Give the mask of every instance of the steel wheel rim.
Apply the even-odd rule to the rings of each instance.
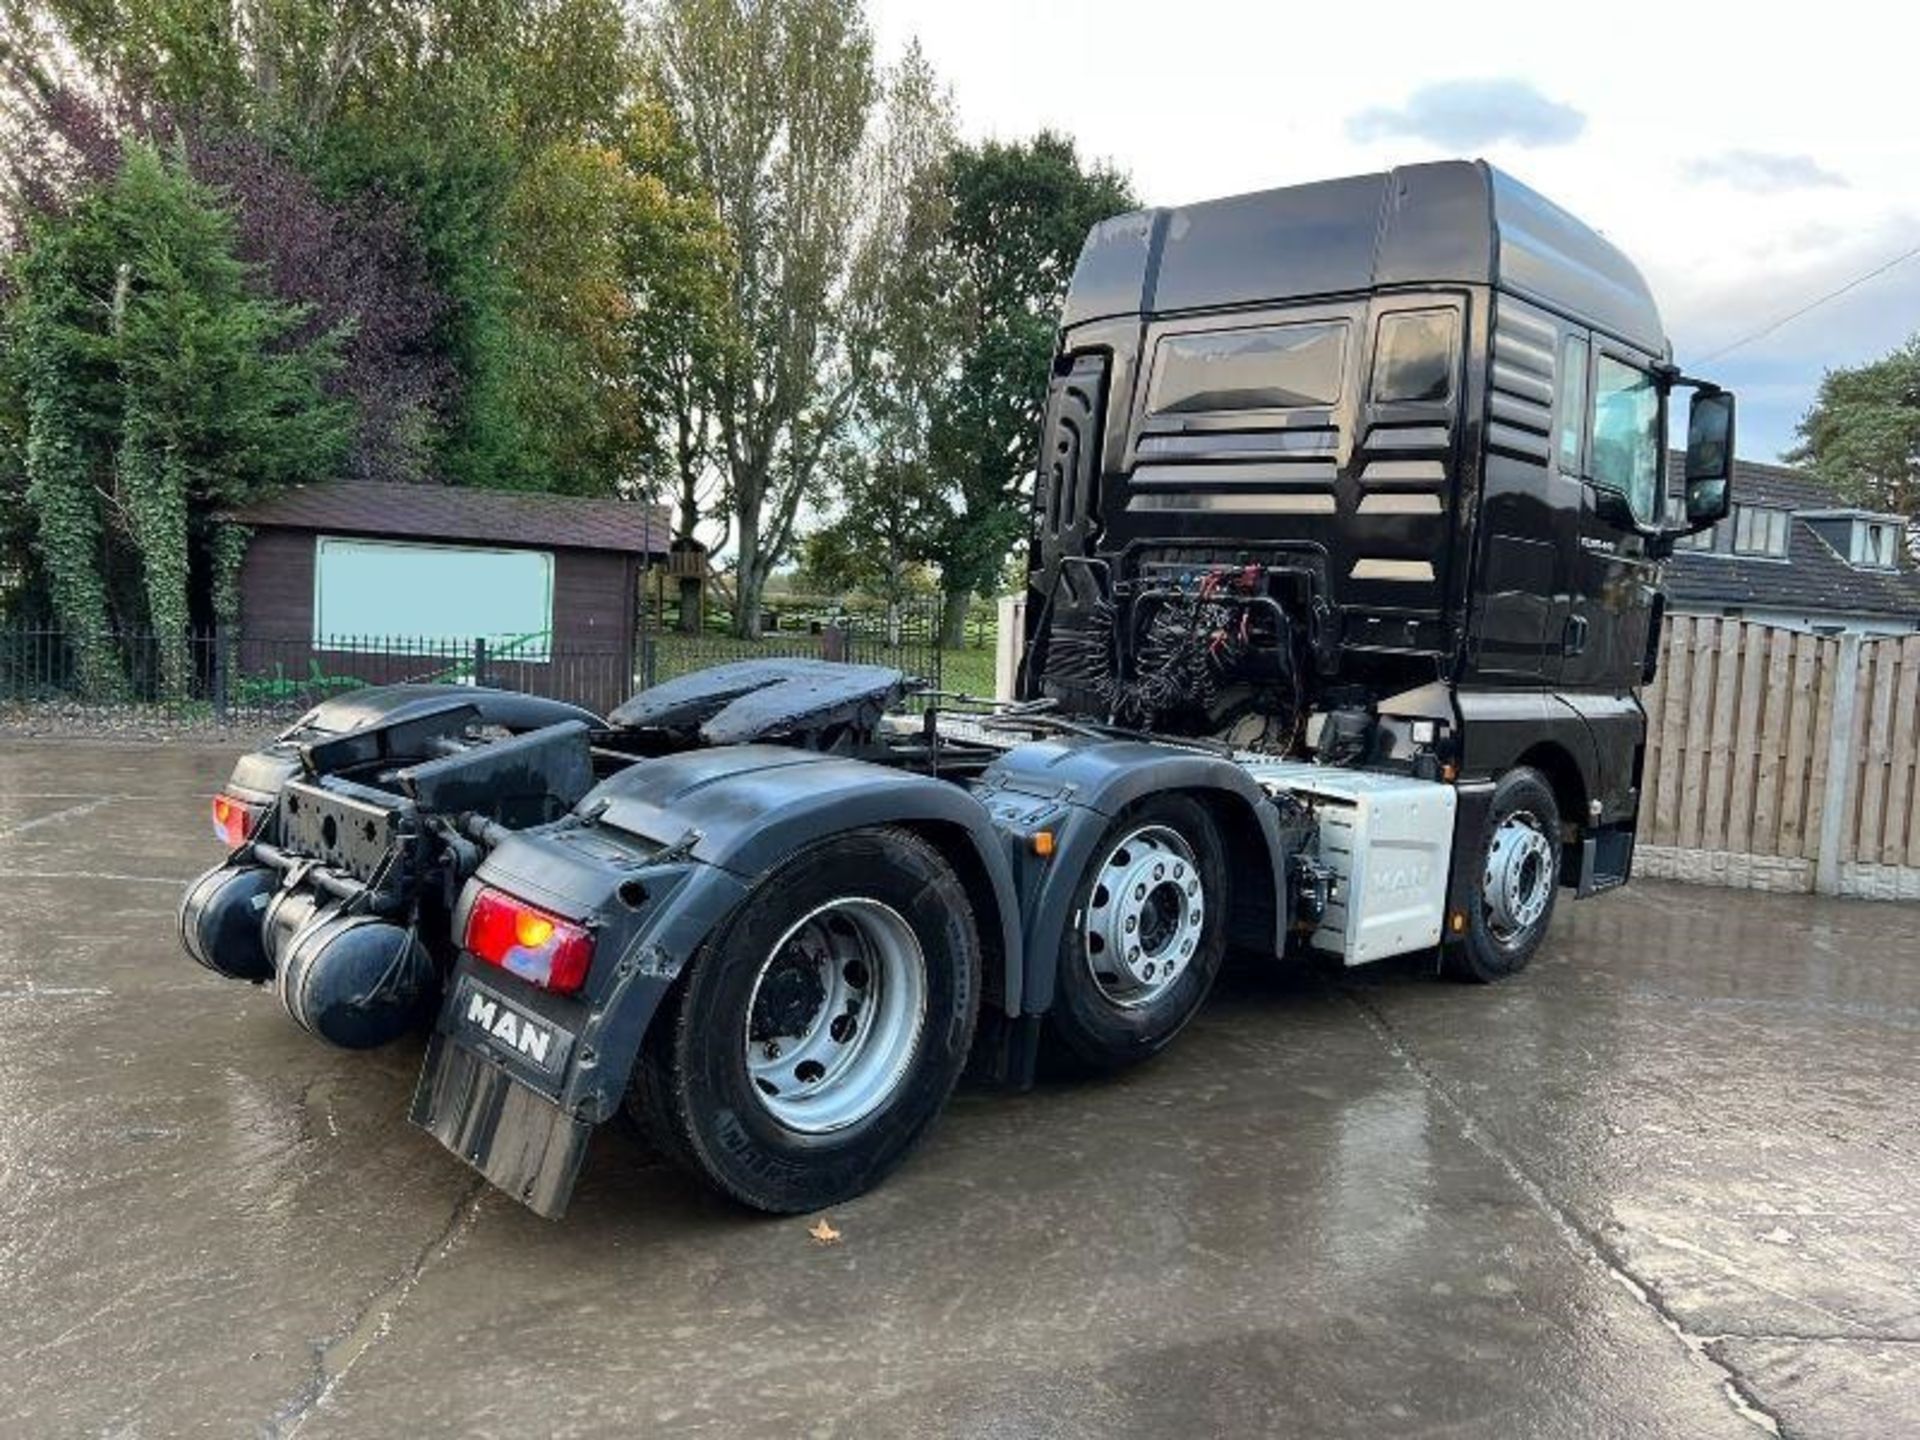
[[[1556,882],[1553,847],[1533,812],[1521,810],[1507,815],[1496,828],[1489,846],[1482,886],[1488,929],[1500,943],[1509,943],[1539,923],[1546,910]]]
[[[1082,951],[1088,971],[1101,995],[1113,1005],[1131,1009],[1152,1004],[1180,981],[1197,952],[1205,926],[1206,898],[1195,854],[1183,835],[1162,824],[1135,828],[1109,847],[1098,863],[1082,918]]]
[[[844,897],[815,908],[789,928],[763,958],[749,996],[744,1031],[749,1088],[765,1111],[787,1129],[806,1134],[830,1133],[857,1123],[882,1107],[901,1085],[917,1049],[927,1006],[927,967],[920,940],[904,917],[882,902],[866,897]]]

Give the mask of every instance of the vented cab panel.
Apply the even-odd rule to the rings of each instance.
[[[1046,673],[1055,635],[1085,633],[1094,608],[1104,603],[1105,590],[1097,564],[1089,564],[1100,529],[1100,470],[1110,362],[1106,351],[1090,351],[1057,360],[1046,403],[1035,489],[1025,642],[1018,689],[1021,695],[1034,698],[1029,689],[1032,675]],[[1093,696],[1054,676],[1044,692],[1073,705],[1100,709]]]

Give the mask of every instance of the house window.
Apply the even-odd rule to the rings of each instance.
[[[341,648],[408,653],[417,648],[464,646],[481,637],[501,657],[545,662],[550,656],[554,560],[550,552],[380,541],[321,536],[316,538],[313,635],[316,648]]]
[[[1735,508],[1733,550],[1736,555],[1776,558],[1786,558],[1789,512],[1766,507],[1742,505]]]
[[[1893,568],[1896,563],[1897,527],[1894,523],[1877,521],[1864,522],[1854,524],[1852,563],[1858,566],[1876,568]]]
[[[1716,524],[1698,532],[1678,537],[1674,543],[1674,551],[1701,552],[1710,552],[1716,549],[1720,525]],[[1666,502],[1664,521],[1668,529],[1676,529],[1686,524],[1685,503],[1681,497],[1669,496]]]

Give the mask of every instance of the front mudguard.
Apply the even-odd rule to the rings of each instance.
[[[1192,794],[1216,808],[1248,842],[1227,856],[1235,886],[1262,886],[1274,912],[1271,941],[1277,954],[1286,943],[1285,872],[1287,853],[1268,797],[1243,768],[1224,757],[1169,744],[1121,739],[1070,737],[1027,744],[1010,751],[985,772],[977,788],[985,805],[997,815],[1020,815],[1019,828],[1048,830],[1053,838],[1051,857],[1040,859],[1028,850],[1021,862],[1021,944],[1027,961],[1021,1007],[1027,1014],[1044,1014],[1054,1000],[1060,947],[1080,884],[1113,818],[1147,795],[1175,791]]]

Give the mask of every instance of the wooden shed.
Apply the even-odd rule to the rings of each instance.
[[[240,673],[295,675],[320,681],[387,683],[414,678],[472,678],[473,659],[479,656],[488,682],[536,690],[606,710],[634,689],[642,574],[666,556],[670,527],[664,510],[639,503],[443,486],[335,482],[295,487],[232,515],[252,532],[240,577]]]

